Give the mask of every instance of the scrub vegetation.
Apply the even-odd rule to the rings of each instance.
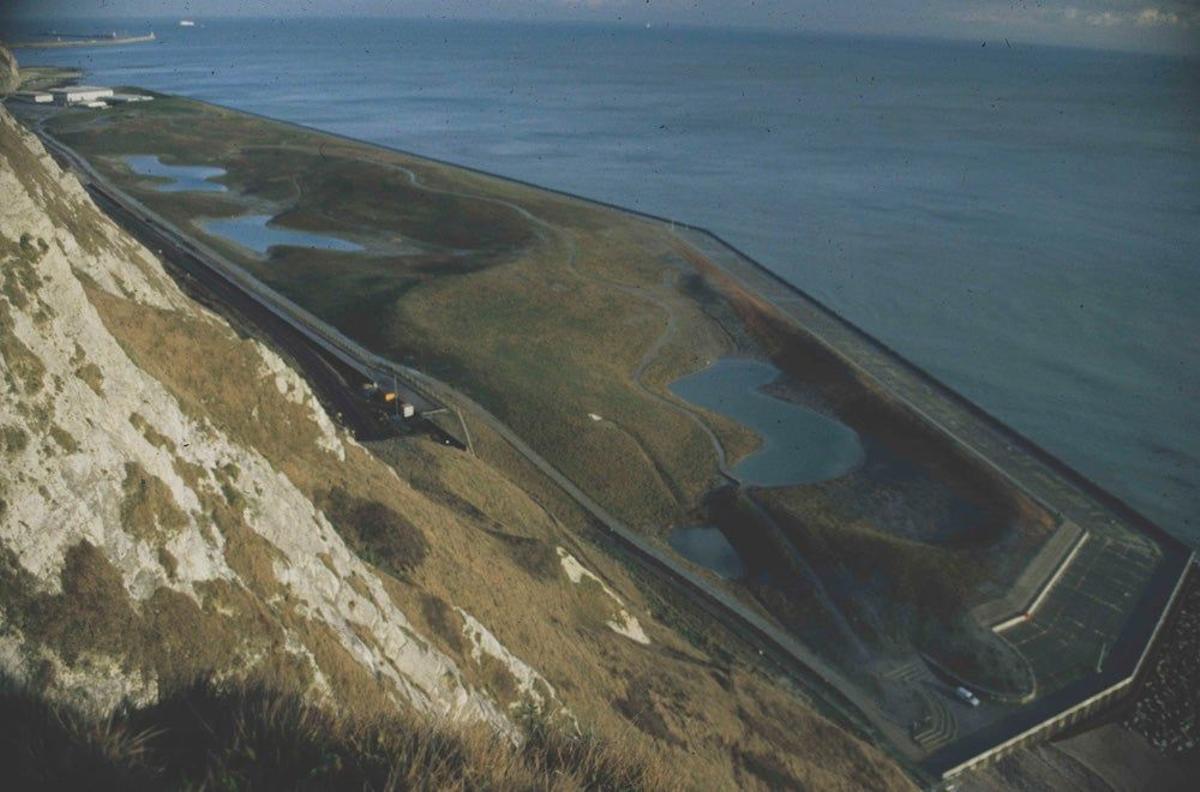
[[[530,714],[521,744],[515,746],[500,736],[424,719],[413,714],[341,715],[314,705],[296,695],[259,684],[220,684],[204,679],[174,689],[152,706],[124,709],[102,720],[60,704],[55,704],[9,680],[0,680],[0,755],[8,782],[17,788],[142,790],[173,789],[432,789],[657,790],[671,787],[668,771],[658,758],[627,743],[618,743],[552,726]]]
[[[338,487],[329,491],[319,502],[328,517],[341,536],[360,557],[394,574],[401,575],[419,565],[428,553],[428,544],[420,529],[394,510],[380,502],[355,497],[342,488]]]

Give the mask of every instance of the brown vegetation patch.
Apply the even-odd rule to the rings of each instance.
[[[99,367],[94,363],[90,362],[78,368],[75,372],[76,376],[86,384],[99,396],[104,397],[103,387],[104,377]]]
[[[394,574],[402,575],[421,565],[430,549],[421,529],[384,503],[356,497],[341,487],[335,487],[324,494],[319,504],[331,523],[346,542],[361,558]]]
[[[223,506],[217,506],[212,510],[213,520],[225,538],[224,555],[227,564],[250,589],[261,596],[267,597],[284,593],[284,588],[275,575],[275,564],[285,560],[283,553],[270,542],[245,524],[240,515]]]
[[[53,424],[49,430],[49,435],[62,450],[69,454],[76,453],[79,449],[79,445],[75,438],[67,431],[57,424]]]
[[[338,703],[345,711],[373,715],[394,709],[391,685],[373,674],[346,649],[332,627],[324,622],[295,615],[288,620],[301,635],[304,643],[312,653],[321,671],[336,691]]]
[[[502,706],[507,706],[517,702],[520,693],[519,682],[503,661],[485,652],[481,654],[479,661],[480,673],[484,686]]]
[[[320,431],[307,405],[296,404],[280,397],[272,379],[263,376],[261,357],[252,341],[238,338],[229,328],[202,316],[160,309],[131,302],[88,286],[85,291],[107,327],[137,365],[168,387],[186,413],[199,420],[206,419],[241,444],[256,449],[278,466],[313,461]],[[202,366],[191,364],[201,353],[208,364]]]
[[[168,451],[174,455],[176,447],[173,441],[169,438],[162,434],[143,417],[135,412],[130,414],[129,421],[143,436],[147,441],[156,447]]]
[[[0,233],[0,254],[3,258],[4,269],[0,271],[0,295],[4,296],[14,308],[24,311],[30,307],[31,299],[41,300],[36,293],[44,281],[34,267],[48,248],[44,239],[39,238],[35,247],[31,234],[22,234],[18,243],[14,243],[5,236]]]
[[[366,582],[361,575],[356,572],[351,572],[349,577],[346,582],[357,595],[370,602],[374,602],[373,596]]]
[[[29,437],[27,432],[19,426],[13,425],[5,425],[0,428],[0,446],[6,454],[16,454],[24,451],[28,445]]]
[[[317,557],[331,574],[337,575],[338,571],[329,552],[325,551],[318,554]]]
[[[619,607],[612,597],[606,592],[602,584],[594,578],[584,575],[578,583],[572,586],[574,593],[574,611],[580,624],[594,630],[609,629],[608,624],[615,616]]]
[[[786,764],[776,755],[734,747],[732,751],[736,766],[741,770],[748,773],[768,789],[805,789],[804,785],[791,774]]]
[[[535,538],[515,536],[497,531],[490,534],[498,539],[500,544],[517,566],[538,580],[551,581],[559,578],[561,571],[561,561],[553,544]]]
[[[45,374],[45,368],[42,362],[15,334],[7,306],[0,303],[0,357],[5,363],[5,379],[12,390],[23,389],[26,394],[37,393],[43,386],[43,378]]]
[[[137,462],[126,462],[125,467],[125,478],[123,484],[123,498],[120,511],[122,527],[134,536],[143,541],[160,544],[175,535],[188,524],[187,517],[177,504],[170,490],[162,480],[147,471]]]
[[[613,700],[613,706],[623,717],[647,735],[672,745],[683,746],[684,742],[672,729],[666,716],[666,709],[650,677],[641,676],[632,680],[627,684],[624,696]]]
[[[283,640],[276,621],[264,618],[260,609],[244,590],[223,580],[197,585],[205,601],[202,607],[187,595],[162,587],[140,605],[132,602],[119,573],[101,550],[83,540],[66,551],[61,578],[61,592],[51,595],[40,593],[41,587],[9,553],[0,558],[0,592],[7,616],[28,639],[56,650],[67,664],[74,664],[84,653],[96,653],[117,659],[128,670],[138,669],[155,675],[163,691],[213,669],[240,668],[239,653],[244,646],[254,643],[278,647]]]
[[[453,607],[437,596],[428,594],[421,597],[421,614],[432,633],[443,641],[452,651],[460,656],[464,655],[467,647],[464,640],[463,631],[464,619]]]
[[[59,650],[65,662],[73,663],[83,651],[99,651],[109,654],[120,654],[138,619],[119,572],[102,552],[90,543],[84,541],[71,547],[65,555],[61,578],[62,592],[50,597],[37,597],[35,583],[22,598],[29,607],[24,614],[39,638]]]
[[[169,579],[175,579],[178,571],[178,562],[175,556],[165,547],[159,546],[157,553],[158,560]]]

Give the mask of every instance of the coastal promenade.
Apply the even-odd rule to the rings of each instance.
[[[1192,551],[1135,510],[888,347],[707,230],[668,221],[672,231],[716,267],[813,336],[862,376],[1057,517],[1060,531],[1075,525],[1098,537],[1087,566],[1073,570],[1074,578],[1043,593],[1050,599],[1060,595],[1069,610],[1076,598],[1103,597],[1111,612],[1079,611],[1043,629],[1051,629],[1066,621],[1076,623],[1061,639],[1064,644],[1104,627],[1112,632],[1100,645],[1094,672],[1060,687],[933,752],[921,764],[934,777],[948,778],[1069,724],[1131,689],[1196,556]],[[1046,575],[1062,576],[1066,569],[1050,567]],[[1124,578],[1104,573],[1119,568]]]

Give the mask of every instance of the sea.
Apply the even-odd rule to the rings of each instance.
[[[884,341],[1197,548],[1200,543],[1200,61],[1184,57],[1048,47],[1001,41],[917,40],[687,28],[387,19],[198,19],[192,28],[171,21],[105,20],[100,29],[157,33],[156,44],[17,52],[21,63],[82,66],[90,83],[136,85],[203,99],[502,174],[707,227]]]

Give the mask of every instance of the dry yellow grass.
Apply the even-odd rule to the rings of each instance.
[[[782,765],[793,779],[818,778],[829,785],[865,772],[877,787],[904,786],[904,778],[877,753],[829,725],[787,691],[758,680],[754,674],[717,664],[649,616],[642,595],[622,568],[587,547],[575,551],[621,595],[652,637],[652,647],[644,648],[614,633],[579,607],[581,594],[555,566],[538,574],[512,554],[510,536],[549,544],[577,542],[559,525],[577,523],[568,503],[529,471],[514,470],[519,485],[485,461],[423,440],[397,441],[393,459],[404,480],[398,481],[384,464],[363,450],[349,446],[344,464],[314,444],[317,429],[303,408],[281,400],[273,384],[257,377],[251,345],[219,324],[191,316],[175,316],[91,289],[89,295],[110,329],[139,364],[169,387],[187,409],[256,448],[317,503],[334,486],[353,497],[379,502],[419,528],[429,541],[428,555],[401,580],[381,571],[393,600],[421,631],[458,662],[472,684],[503,692],[503,680],[470,658],[448,602],[469,611],[548,678],[578,718],[602,735],[654,745],[684,787],[701,788],[772,785],[754,755],[794,752]],[[375,683],[320,627],[289,617],[288,625],[299,630],[342,700],[365,706],[381,697]],[[252,591],[221,591],[211,605],[239,614],[235,622],[262,617],[258,598],[271,595],[269,563],[238,543],[238,522],[219,526],[233,544],[230,559],[252,585]],[[655,698],[671,737],[645,733],[613,703],[624,696],[630,678],[645,678],[670,693]],[[773,717],[785,718],[800,735],[779,746],[781,735],[768,728]],[[181,366],[178,349],[205,350],[206,367]],[[755,719],[747,715],[764,705],[779,712]],[[828,752],[819,762],[805,759],[805,751]],[[497,442],[482,431],[479,436],[485,449]],[[214,645],[234,638],[208,634]],[[219,515],[229,505],[209,504]],[[246,420],[257,405],[259,420]]]
[[[520,746],[485,731],[429,721],[409,713],[337,714],[313,705],[288,692],[260,685],[224,684],[201,680],[171,691],[153,706],[121,711],[113,717],[99,720],[60,704],[53,704],[5,679],[0,681],[0,760],[5,764],[7,782],[19,788],[72,788],[138,790],[173,788],[265,789],[490,790],[664,790],[674,788],[668,768],[656,756],[635,746],[562,731],[531,720]]]

